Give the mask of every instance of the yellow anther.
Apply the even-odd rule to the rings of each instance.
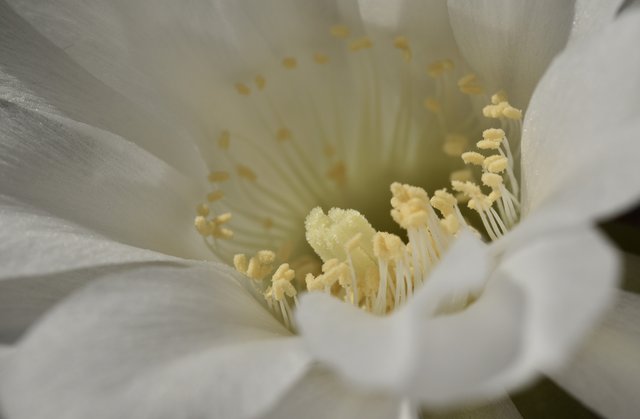
[[[326,144],[323,149],[324,155],[329,158],[334,156],[336,154],[336,150],[334,146],[330,144]]]
[[[215,172],[211,172],[208,176],[208,180],[211,182],[223,182],[229,179],[230,178],[230,174],[228,172],[224,171],[213,171]]]
[[[484,116],[488,118],[493,118],[497,119],[502,117],[502,112],[505,107],[506,102],[502,102],[496,105],[488,105],[484,107],[482,111]]]
[[[199,234],[205,237],[210,235],[212,232],[211,226],[207,220],[204,216],[197,216],[194,221],[194,225]]]
[[[255,83],[257,88],[261,91],[266,87],[266,81],[265,77],[261,75],[257,75],[255,78]]]
[[[228,150],[230,145],[230,135],[229,131],[225,130],[223,130],[218,138],[218,147],[219,147],[223,150]]]
[[[228,212],[219,215],[213,218],[212,222],[217,226],[224,224],[230,221],[232,217],[232,213]]]
[[[376,257],[386,261],[397,260],[402,258],[404,244],[400,238],[393,234],[382,232],[377,232],[373,238],[373,250]]]
[[[483,93],[484,89],[477,78],[475,74],[472,73],[462,77],[458,81],[458,86],[461,92],[471,95],[478,95]]]
[[[207,194],[207,201],[211,203],[214,202],[218,201],[224,197],[224,192],[221,190],[217,190]]]
[[[257,176],[254,171],[249,168],[249,167],[239,164],[236,167],[237,174],[241,177],[249,181],[256,181],[257,177]]]
[[[466,137],[462,135],[456,134],[449,134],[445,137],[445,141],[443,145],[443,149],[444,153],[450,156],[457,157],[461,155],[468,146],[468,141]]]
[[[233,264],[236,270],[242,274],[246,274],[248,267],[248,262],[247,258],[245,254],[236,254],[233,258]]]
[[[357,52],[362,50],[371,48],[373,47],[373,43],[371,39],[367,37],[363,37],[355,40],[349,43],[349,49],[353,52]]]
[[[208,205],[203,203],[200,204],[196,206],[196,213],[200,216],[201,216],[205,217],[209,215],[210,209]]]
[[[282,63],[283,67],[290,70],[296,68],[298,64],[296,59],[292,57],[285,57],[282,61]]]
[[[273,268],[272,266],[275,260],[275,253],[271,251],[267,250],[261,250],[253,257],[249,261],[246,268],[244,273],[250,278],[259,281],[263,279],[271,272]],[[235,264],[235,257],[234,259],[234,266]]]
[[[406,62],[410,62],[412,58],[412,53],[408,39],[404,36],[397,36],[394,40],[394,46],[402,51],[404,59]]]
[[[495,190],[495,189],[499,189],[503,182],[503,178],[499,174],[491,173],[483,173],[481,179],[483,184]]]
[[[430,201],[431,205],[439,211],[444,217],[454,212],[454,208],[457,202],[455,197],[444,189],[436,191]]]
[[[328,178],[334,181],[337,185],[341,186],[346,183],[347,175],[347,169],[345,163],[342,161],[337,162],[328,170],[326,174]]]
[[[448,59],[437,61],[428,65],[427,70],[428,75],[434,78],[436,78],[444,74],[444,73],[453,69],[454,65],[453,61]]]
[[[483,164],[485,157],[481,154],[477,152],[471,151],[470,152],[466,152],[461,155],[461,157],[465,164],[472,164],[481,166]]]
[[[235,88],[238,94],[245,96],[247,96],[251,94],[251,90],[250,87],[243,83],[236,83],[235,86]]]
[[[460,225],[459,221],[456,215],[454,214],[450,214],[446,216],[445,217],[445,218],[441,220],[441,224],[444,228],[449,234],[454,235],[459,231]]]
[[[330,28],[330,32],[332,36],[337,37],[335,38],[343,39],[347,38],[350,34],[350,31],[348,27],[344,25],[338,24],[340,25],[335,25]]]
[[[276,301],[284,301],[285,296],[294,297],[298,293],[290,281],[295,277],[295,273],[286,263],[281,265],[274,274],[272,278],[272,284],[273,296]]]
[[[486,158],[484,164],[484,168],[491,173],[500,173],[507,169],[508,165],[508,160],[506,157],[499,155],[494,155]]]
[[[492,204],[498,200],[501,196],[501,192],[499,190],[495,189],[488,195],[488,201]]]
[[[274,223],[272,219],[267,217],[262,220],[262,227],[268,230],[274,227]]]
[[[452,187],[455,191],[463,193],[468,195],[472,197],[482,195],[480,187],[476,184],[472,182],[466,181],[468,182],[452,181],[451,183]]]
[[[502,115],[507,118],[510,119],[518,120],[522,119],[522,111],[511,106],[507,106],[502,112]]]
[[[501,129],[492,128],[484,130],[482,135],[484,140],[490,140],[500,142],[504,139],[506,135],[504,131],[504,130]]]
[[[466,169],[456,170],[458,171],[453,171],[450,175],[450,180],[453,181],[453,180],[458,181],[464,182],[467,181],[472,181],[473,179],[473,175],[471,170],[467,168]]]
[[[305,281],[306,287],[308,292],[321,291],[325,288],[322,278],[322,275],[315,277],[312,273],[308,273],[305,277]]]
[[[392,197],[391,202],[392,207],[391,214],[392,218],[402,227],[406,229],[417,228],[426,225],[428,218],[428,210],[430,206],[428,193],[421,188],[395,182],[391,186]]]
[[[276,138],[279,143],[282,143],[292,138],[292,134],[290,130],[285,127],[283,127],[278,130],[276,134]]]
[[[477,148],[484,150],[493,149],[497,149],[500,147],[500,143],[496,141],[490,140],[481,140],[476,143]]]
[[[508,99],[506,92],[504,90],[500,90],[491,96],[491,102],[494,106],[501,102],[506,102]]]
[[[313,58],[314,62],[321,65],[329,62],[329,56],[325,54],[317,52],[318,53],[314,53]]]
[[[426,109],[434,113],[439,113],[442,109],[441,103],[435,98],[431,97],[429,97],[424,100],[423,104],[425,108]]]
[[[234,234],[233,231],[227,228],[216,228],[212,231],[211,235],[216,238],[224,239],[228,239],[232,238]]]

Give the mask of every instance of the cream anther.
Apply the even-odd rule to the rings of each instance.
[[[344,25],[335,25],[330,28],[330,31],[331,35],[335,37],[340,39],[344,39],[348,37],[350,35],[350,31],[348,27]]]
[[[229,179],[230,178],[230,174],[228,172],[224,171],[212,171],[208,176],[208,180],[213,183],[223,182]]]
[[[461,157],[465,164],[472,164],[480,166],[483,164],[485,157],[481,154],[477,152],[470,151],[462,154]]]
[[[417,187],[396,183],[391,184],[391,191],[393,195],[391,202],[392,207],[391,214],[392,218],[402,227],[406,229],[414,228],[418,228],[422,226],[426,226],[428,219],[428,210],[430,206],[428,194],[422,189]]]
[[[233,258],[233,264],[235,269],[239,272],[243,274],[246,274],[248,267],[248,262],[247,258],[245,254],[236,254]]]
[[[382,232],[377,232],[373,238],[373,246],[374,254],[376,257],[386,261],[396,260],[401,258],[403,253],[404,244],[400,238],[393,234]]]
[[[353,52],[357,52],[362,50],[371,48],[373,47],[373,43],[370,38],[366,37],[362,37],[362,38],[357,39],[349,43],[349,49]]]
[[[467,168],[465,169],[458,170],[451,172],[450,177],[450,181],[459,181],[463,182],[468,181],[472,181],[473,179],[473,175],[471,170]]]
[[[503,178],[499,174],[491,173],[483,173],[481,179],[484,185],[491,187],[493,189],[499,189],[500,187],[503,183]]]
[[[236,83],[235,86],[237,93],[243,96],[248,96],[251,94],[251,90],[250,87],[243,83]]]
[[[235,255],[233,260],[235,269],[244,274],[248,277],[256,281],[262,281],[273,269],[273,264],[275,260],[275,253],[267,250],[261,250],[247,262],[246,257],[244,254]]]
[[[483,131],[482,136],[483,134],[483,139],[488,140],[490,140],[500,142],[504,139],[506,135],[503,129],[490,128]]]
[[[277,141],[281,143],[291,139],[292,135],[291,131],[287,128],[286,127],[282,127],[277,131],[276,136]]]
[[[221,200],[224,196],[224,192],[221,190],[217,190],[207,194],[207,201],[211,203]]]
[[[504,90],[500,90],[491,96],[491,102],[494,106],[501,102],[506,102],[508,99],[506,92]]]
[[[285,296],[292,297],[297,296],[297,291],[290,282],[295,278],[295,273],[287,263],[282,263],[278,268],[272,277],[272,288],[273,296],[276,301],[280,301],[284,300]]]
[[[197,216],[194,221],[194,225],[199,234],[205,237],[210,235],[212,232],[211,226],[207,220],[204,216]]]
[[[397,36],[394,40],[394,46],[398,49],[402,51],[404,59],[406,62],[410,62],[412,58],[412,54],[409,42],[407,38],[403,36]]]
[[[296,68],[298,64],[296,59],[292,57],[286,57],[282,60],[282,64],[284,68],[291,70]]]
[[[471,95],[478,95],[484,93],[484,89],[477,78],[475,74],[471,73],[463,77],[458,80],[458,86],[461,92]]]
[[[507,169],[508,165],[508,160],[506,157],[499,155],[493,155],[486,158],[483,167],[491,173],[500,173]]]
[[[338,161],[332,166],[327,170],[326,174],[328,178],[332,180],[338,185],[345,185],[347,178],[347,167],[343,161]]]
[[[499,149],[500,145],[500,143],[496,141],[490,140],[481,140],[476,143],[477,148],[485,150],[492,149]]]
[[[449,134],[445,137],[445,141],[443,145],[443,149],[444,153],[450,156],[455,157],[460,156],[468,146],[468,141],[466,137],[462,135],[458,134]]]
[[[457,203],[457,201],[455,197],[444,189],[436,191],[430,201],[431,205],[439,211],[444,216],[448,216],[454,212],[454,208]]]
[[[197,205],[196,209],[196,213],[200,216],[201,216],[205,217],[209,215],[210,209],[208,205],[204,203],[200,203],[202,204]]]
[[[511,106],[507,106],[502,112],[503,116],[509,119],[519,120],[522,119],[522,111]]]
[[[446,59],[444,60],[437,61],[428,65],[427,70],[428,75],[434,78],[440,77],[442,75],[446,72],[451,70],[454,68],[454,64],[452,60]]]
[[[426,109],[434,113],[438,113],[442,110],[442,106],[440,102],[436,98],[430,97],[424,100],[423,104],[425,108]]]
[[[237,174],[241,177],[247,180],[252,182],[257,180],[257,176],[253,170],[246,166],[239,164],[236,167]]]

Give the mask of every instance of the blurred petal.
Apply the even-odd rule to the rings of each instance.
[[[122,68],[117,71],[114,67],[125,63],[117,61],[96,43],[87,44],[80,41],[83,36],[75,30],[72,20],[64,18],[60,1],[37,2],[38,7],[47,16],[39,15],[37,11],[28,8],[26,2],[20,2],[20,9],[24,8],[28,17],[36,20],[45,19],[51,22],[42,28],[43,32],[50,34],[58,30],[64,34],[56,46],[31,27],[4,2],[0,0],[0,60],[3,64],[0,74],[0,99],[19,104],[25,108],[51,112],[112,132],[138,145],[184,173],[193,176],[202,176],[205,170],[202,160],[184,132],[173,124],[170,115],[160,114],[156,111],[157,100],[135,103],[124,95],[113,90],[76,63],[67,55],[80,45],[96,59],[101,69],[107,69],[111,80],[120,72],[120,77],[130,82],[136,78]],[[118,26],[112,28],[108,35],[98,31],[109,20],[107,10],[100,10],[95,2],[91,2],[96,12],[92,16],[101,21],[101,25],[90,19],[83,20],[94,36],[104,36],[101,45],[110,42],[117,43],[120,39]],[[130,95],[137,89],[133,86],[128,86],[123,92]],[[77,12],[86,11],[87,7],[76,7]]]
[[[253,417],[276,402],[296,380],[305,373],[309,360],[294,337],[234,279],[228,268],[217,266],[194,268],[154,268],[134,270],[104,278],[86,287],[55,308],[20,342],[16,358],[8,369],[0,394],[5,409],[12,418],[102,418],[125,417],[148,418],[230,418]]]
[[[614,20],[624,0],[611,0],[607,1],[595,0],[576,0],[574,18],[569,42],[574,42],[583,38],[597,33]]]
[[[544,0],[540,1],[514,0],[448,0],[449,12],[454,33],[463,54],[475,71],[486,81],[489,94],[501,89],[506,89],[511,103],[520,108],[526,107],[536,84],[555,55],[562,50],[566,43],[570,32],[573,15],[573,1]]]
[[[208,256],[193,226],[194,207],[199,200],[200,185],[195,184],[166,164],[133,144],[105,131],[54,115],[28,110],[15,104],[4,102],[0,109],[0,173],[0,188],[4,194],[32,208],[45,209],[51,214],[85,227],[116,241],[177,256],[204,258]],[[26,262],[23,256],[18,262]]]
[[[530,234],[543,233],[560,225],[566,226],[617,214],[640,199],[640,178],[637,174],[637,161],[632,157],[640,154],[637,133],[640,129],[640,97],[636,94],[640,89],[640,55],[628,52],[635,50],[640,36],[640,12],[630,12],[622,16],[599,35],[569,47],[552,65],[536,90],[525,119],[522,147],[523,211]]]
[[[584,403],[606,417],[625,418],[635,418],[640,408],[640,401],[637,396],[637,390],[640,386],[640,364],[637,359],[640,352],[640,295],[620,291],[616,306],[606,319],[605,323],[588,341],[569,367],[552,375],[552,378]]]
[[[280,403],[263,418],[266,419],[297,418],[314,419],[383,419],[396,418],[399,410],[399,400],[384,394],[363,392],[343,382],[333,373],[316,368],[312,370],[301,380],[282,398]]]

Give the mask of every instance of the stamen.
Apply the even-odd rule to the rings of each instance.
[[[283,67],[289,70],[296,69],[298,64],[296,59],[292,57],[287,57],[283,59],[282,62]]]
[[[357,39],[349,43],[349,49],[353,52],[357,52],[363,50],[368,49],[373,47],[373,43],[371,39],[367,37],[364,37]]]
[[[250,87],[243,83],[236,83],[235,86],[237,93],[243,96],[248,96],[251,94],[251,90]]]
[[[343,39],[347,38],[350,34],[350,31],[348,27],[344,25],[335,25],[330,28],[330,32],[332,36],[337,37],[335,38]]]

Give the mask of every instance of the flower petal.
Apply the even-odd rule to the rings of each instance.
[[[108,277],[92,284],[75,294],[54,310],[20,342],[16,356],[8,370],[0,391],[2,403],[10,417],[35,419],[51,417],[80,418],[92,417],[101,418],[124,417],[149,418],[235,418],[254,417],[272,405],[306,370],[310,360],[294,337],[234,279],[228,268],[203,266],[196,269],[164,268],[142,269]]]
[[[399,400],[384,394],[362,392],[342,381],[333,373],[316,368],[311,371],[301,380],[282,398],[280,403],[263,419],[297,418],[318,419],[330,418],[335,419],[385,419],[397,417],[399,409]]]
[[[640,352],[640,296],[626,292],[619,292],[617,303],[601,328],[593,335],[568,368],[551,375],[553,379],[584,403],[594,409],[605,417],[628,418],[635,418],[640,408],[637,391],[640,385],[640,364],[637,357]]]
[[[573,26],[570,37],[569,42],[574,42],[597,33],[614,20],[624,0],[612,0],[608,1],[590,0],[576,0],[575,5],[575,10],[573,22]]]
[[[204,258],[208,256],[192,224],[196,204],[201,198],[201,185],[192,183],[174,169],[128,141],[107,132],[55,115],[28,110],[12,103],[0,102],[0,162],[0,188],[4,194],[29,207],[47,211],[51,214],[71,221],[120,242],[177,256]]]
[[[461,237],[449,251],[425,285],[404,308],[388,317],[376,317],[324,294],[309,294],[303,297],[297,315],[299,328],[312,353],[347,379],[365,388],[392,391],[432,405],[439,406],[472,396],[476,398],[504,393],[503,388],[493,386],[489,389],[482,386],[509,365],[518,351],[523,298],[515,288],[506,282],[489,285],[482,296],[466,310],[457,314],[435,316],[442,303],[461,296],[459,291],[467,290],[464,301],[487,279],[487,251],[472,235]],[[442,285],[451,283],[451,289]],[[473,357],[468,351],[473,347]]]
[[[526,107],[535,86],[554,56],[565,46],[569,35],[573,14],[573,2],[549,0],[542,1],[510,0],[448,0],[449,12],[454,33],[463,54],[471,65],[486,82],[490,93],[504,88],[509,95],[510,101],[518,107]]]
[[[640,179],[637,175],[637,163],[635,158],[640,152],[637,133],[640,128],[640,99],[636,92],[640,90],[640,55],[627,53],[634,50],[640,35],[640,12],[626,13],[598,36],[573,44],[554,62],[536,90],[525,119],[522,147],[523,212],[531,224],[528,233],[543,233],[560,225],[566,226],[612,215],[623,210],[640,199]]]
[[[108,10],[94,10],[93,19],[84,20],[93,37],[104,36],[101,43],[91,42],[92,38],[78,32],[70,19],[64,19],[62,10],[69,11],[70,2],[58,1],[44,3],[20,1],[17,5],[30,18],[38,22],[42,19],[46,20],[40,29],[55,38],[54,34],[61,35],[57,46],[37,32],[4,2],[0,3],[0,61],[3,65],[0,75],[0,99],[18,103],[25,108],[51,112],[112,132],[138,145],[188,175],[203,175],[205,168],[194,146],[190,146],[190,137],[176,127],[171,115],[159,115],[155,99],[139,100],[135,103],[125,95],[138,91],[140,87],[130,81],[141,78],[124,70],[125,62],[113,60],[113,55],[100,46],[110,42],[115,44],[121,40],[120,29],[107,18]],[[120,70],[120,79],[126,79],[129,85],[118,93],[97,79],[68,56],[76,48],[81,48],[97,60],[96,65],[109,74],[108,79],[113,79]],[[79,13],[88,7],[71,7]],[[106,24],[110,30],[108,34],[101,32]],[[131,65],[136,61],[132,59],[126,65]],[[49,13],[45,17],[37,12]],[[92,7],[97,8],[97,2],[93,2]]]
[[[522,355],[510,373],[509,381],[523,382],[532,371],[553,372],[563,365],[604,313],[613,301],[619,276],[620,261],[613,247],[596,230],[580,229],[546,236],[507,256],[496,272],[521,289],[526,298],[527,314],[522,328],[526,332]]]

